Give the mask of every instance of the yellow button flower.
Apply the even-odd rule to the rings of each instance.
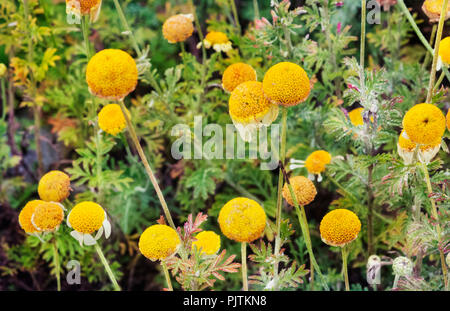
[[[238,197],[227,202],[222,208],[219,214],[218,220],[222,233],[230,239],[239,242],[251,242],[260,237],[264,231],[266,223],[266,215],[264,210],[256,201],[242,197]]]
[[[105,132],[115,136],[123,130],[126,126],[126,121],[121,109],[121,107],[117,104],[108,104],[102,108],[98,115],[98,119],[99,127]],[[129,113],[127,110],[128,117],[131,118]]]
[[[82,15],[90,15],[90,22],[94,22],[98,19],[102,2],[102,0],[66,0],[66,14],[74,14],[81,18]]]
[[[314,181],[315,175],[319,175],[317,181],[320,182],[322,181],[321,173],[325,171],[326,165],[330,163],[332,158],[330,153],[324,150],[319,150],[313,152],[307,157],[305,161],[301,160],[291,159],[290,162],[291,163],[290,167],[291,171],[293,169],[304,167],[308,170],[308,178]]]
[[[147,258],[153,261],[162,260],[174,254],[177,250],[181,242],[177,232],[172,228],[166,225],[157,224],[149,227],[144,231],[140,237],[138,245],[141,253]]]
[[[289,179],[289,180],[296,197],[297,203],[301,206],[307,205],[313,201],[317,193],[316,187],[311,180],[303,176],[295,176]],[[293,198],[292,197],[287,183],[284,184],[282,191],[282,195],[290,205],[294,206]]]
[[[216,31],[210,31],[205,37],[202,44],[202,42],[200,42],[197,46],[197,48],[200,48],[204,43],[204,47],[208,49],[212,47],[216,52],[227,52],[232,49],[232,44],[225,33]]]
[[[356,239],[361,229],[361,223],[357,215],[351,211],[346,209],[336,209],[326,214],[322,220],[320,224],[320,232],[322,241],[327,244],[331,246],[337,246],[342,247]]]
[[[169,17],[164,23],[162,30],[164,38],[170,43],[184,42],[188,38],[192,35],[194,30],[193,21],[194,19],[192,14],[180,14]]]
[[[443,4],[443,0],[425,0],[423,4],[422,9],[424,12],[429,18],[431,23],[436,22],[438,22],[440,18],[440,14],[442,10]],[[447,11],[447,13],[445,19],[448,19],[450,16],[450,6],[448,6]]]
[[[415,155],[417,144],[411,141],[406,135],[403,129],[398,140],[397,149],[398,153],[403,160],[406,165],[410,165],[416,161]],[[429,163],[433,159],[440,149],[441,145],[441,138],[439,138],[431,144],[427,145],[419,145],[419,150],[418,148],[417,155],[419,160],[424,163]]]
[[[272,102],[285,106],[294,106],[306,100],[310,93],[311,88],[309,78],[303,68],[296,64],[289,62],[281,62],[271,67],[266,73],[263,80],[263,92]]]
[[[57,230],[62,222],[64,218],[64,209],[61,204],[53,202],[44,202],[37,205],[33,214],[31,221],[35,228],[42,232],[52,232]]]
[[[247,81],[237,86],[231,93],[229,100],[229,112],[232,120],[244,141],[251,141],[253,137],[255,137],[257,129],[263,126],[268,126],[277,118],[279,109],[277,105],[273,104],[264,97],[262,90],[262,83],[255,81]]]
[[[107,219],[106,211],[98,204],[90,201],[85,201],[74,206],[67,217],[67,223],[69,227],[74,229],[70,234],[82,245],[94,245],[104,232],[105,234],[105,238],[109,238],[111,231],[111,225]],[[98,231],[94,238],[91,234],[95,232]]]
[[[432,144],[442,137],[445,130],[445,117],[439,108],[431,104],[422,103],[424,104],[418,104],[412,107],[405,115],[403,119],[403,126],[407,136],[410,140],[418,144],[422,144],[427,145]]]
[[[247,64],[239,62],[231,65],[227,67],[223,74],[222,79],[222,86],[226,91],[231,92],[239,85],[244,82],[251,81],[256,81],[257,79],[256,71],[253,68],[253,67]]]
[[[34,200],[27,202],[27,203],[23,208],[19,214],[19,224],[22,229],[28,234],[34,234],[39,232],[39,230],[32,224],[31,219],[37,206],[45,202],[41,200]]]
[[[447,65],[448,67],[450,64],[450,36],[441,40],[439,47],[439,55],[441,62]]]
[[[216,232],[210,231],[203,231],[198,234],[195,237],[197,240],[192,243],[192,249],[197,248],[197,250],[201,250],[201,253],[207,255],[211,255],[216,254],[219,250],[221,245],[220,236],[215,233]]]
[[[134,90],[137,84],[138,72],[135,60],[127,53],[121,50],[115,49],[106,49],[99,52],[92,57],[87,66],[86,73],[86,79],[91,93],[101,98],[113,100],[121,100],[131,92]]]
[[[40,179],[38,186],[38,193],[40,198],[45,201],[61,202],[67,198],[70,194],[71,189],[70,186],[70,179],[68,175],[60,171],[55,170],[47,173]]]

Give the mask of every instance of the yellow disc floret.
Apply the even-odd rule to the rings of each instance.
[[[127,53],[121,50],[115,49],[106,49],[99,52],[92,57],[87,66],[86,73],[86,79],[90,91],[95,95],[102,98],[114,100],[121,100],[136,88],[138,76],[138,72],[136,64],[133,58]]]
[[[102,108],[98,115],[98,119],[99,127],[104,131],[114,136],[121,132],[126,126],[126,121],[123,113],[120,106],[117,104],[108,104]],[[128,117],[131,118],[129,113],[127,110]]]
[[[361,223],[357,215],[351,211],[346,209],[336,209],[326,214],[322,220],[320,224],[320,232],[322,241],[327,244],[331,246],[339,246],[341,247],[351,242],[356,239],[361,229]]]
[[[266,223],[266,215],[264,209],[255,201],[247,198],[239,197],[229,201],[224,205],[219,214],[218,220],[222,233],[230,239],[239,242],[250,242],[260,237],[264,231]]]
[[[203,231],[198,234],[195,237],[197,240],[192,243],[192,248],[196,247],[198,251],[199,250],[201,249],[201,253],[207,255],[211,255],[215,254],[219,251],[221,243],[219,234],[218,236],[214,231]]]
[[[39,230],[32,224],[31,219],[34,213],[37,206],[45,202],[41,200],[32,200],[27,203],[21,211],[19,215],[19,222],[20,226],[25,232],[30,234],[39,232]]]
[[[450,36],[441,40],[439,47],[439,55],[441,58],[442,62],[446,64],[446,65],[450,65]]]
[[[164,23],[162,30],[164,38],[170,43],[175,43],[184,41],[191,36],[194,30],[193,21],[193,16],[188,14],[180,14],[169,17]]]
[[[102,207],[98,204],[90,201],[85,201],[74,206],[69,214],[68,218],[68,222],[73,229],[81,233],[90,234],[100,229],[105,219],[105,212]]]
[[[172,228],[166,225],[157,224],[149,227],[144,231],[140,237],[139,242],[139,247],[140,251],[144,256],[153,261],[158,260],[162,260],[168,257],[176,252],[178,247],[180,244],[180,239],[177,232]]]
[[[51,232],[57,229],[62,222],[64,218],[64,211],[61,205],[57,203],[51,202],[44,202],[38,205],[37,205],[34,212],[31,220],[33,224],[39,231],[46,232]]]
[[[302,206],[306,205],[312,202],[316,196],[317,192],[316,188],[311,180],[303,176],[295,176],[289,179],[289,180],[296,197],[298,204]],[[294,205],[293,199],[289,190],[288,184],[286,182],[282,190],[282,195],[290,205]]]
[[[55,170],[47,173],[40,179],[38,186],[38,194],[42,200],[47,201],[60,202],[64,200],[69,196],[71,188],[70,187],[70,179],[68,175],[60,171]]]
[[[424,104],[418,104],[412,107],[405,115],[403,119],[403,126],[406,133],[410,140],[418,144],[423,144],[427,145],[432,144],[442,137],[445,130],[445,116],[439,108],[431,104],[422,103]]]
[[[280,105],[287,106],[291,106],[296,105],[306,100],[310,93],[311,88],[309,78],[303,68],[296,64],[289,62],[281,62],[271,67],[266,73],[263,80],[263,92],[270,100]]]
[[[232,49],[232,44],[225,33],[216,31],[210,31],[205,37],[203,41],[204,46],[208,49],[212,47],[218,52],[226,52]],[[202,43],[199,43],[198,47],[200,47]]]
[[[322,150],[317,150],[319,151],[315,151],[308,156],[305,161],[305,166],[309,173],[314,174],[319,174],[324,171],[325,171],[326,165],[330,163],[331,161],[331,154],[326,151]]]
[[[222,79],[222,86],[226,91],[231,92],[239,85],[244,82],[251,81],[256,81],[257,79],[256,71],[250,65],[243,63],[236,63],[227,67],[223,74]]]

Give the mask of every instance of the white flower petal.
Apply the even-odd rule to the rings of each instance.
[[[70,216],[71,212],[71,210],[67,216],[66,221],[67,226],[70,228],[72,228],[72,227],[69,221]]]
[[[70,235],[77,240],[80,244],[80,246],[83,246],[83,234],[75,230],[74,230],[72,231],[71,231]]]
[[[98,240],[101,236],[102,235],[104,230],[103,227],[103,225],[97,232],[94,238],[96,240]]]
[[[308,178],[313,181],[315,180],[315,178],[314,174],[308,173]]]
[[[110,223],[106,218],[103,223],[103,226],[105,234],[105,238],[108,239],[110,237],[111,233],[111,225]]]
[[[319,172],[317,181],[320,182],[322,181],[322,176]]]
[[[91,234],[84,234],[83,236],[83,240],[84,244],[90,246],[90,245],[94,245],[96,244],[96,240],[93,238]]]

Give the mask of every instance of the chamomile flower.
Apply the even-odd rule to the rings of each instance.
[[[337,246],[342,247],[356,239],[361,229],[361,223],[357,215],[351,211],[346,209],[335,209],[324,216],[320,224],[320,233],[322,241],[327,244],[331,246]]]
[[[225,53],[231,50],[232,48],[232,44],[225,33],[216,31],[211,31],[205,36],[204,40],[197,45],[197,48],[200,48],[203,44],[206,49],[208,49],[212,47],[216,52],[225,52]]]
[[[425,0],[422,7],[423,12],[427,15],[431,23],[434,23],[439,21],[441,12],[442,10],[444,0]],[[450,5],[447,9],[447,11],[445,19],[446,19],[450,18]]]
[[[404,130],[402,130],[398,140],[397,149],[398,153],[403,160],[406,165],[410,165],[416,161],[416,155],[420,162],[428,164],[436,155],[439,151],[441,146],[441,137],[431,144],[427,145],[418,145],[405,136]]]
[[[120,106],[117,104],[108,104],[102,108],[98,115],[98,123],[100,128],[107,133],[111,134],[111,135],[115,136],[121,132],[126,126],[126,121],[123,113]],[[130,118],[130,114],[127,110],[128,117]]]
[[[325,171],[326,165],[330,163],[332,158],[330,153],[324,150],[319,150],[313,152],[307,157],[305,161],[301,160],[291,159],[290,162],[290,166],[289,166],[291,170],[298,168],[305,167],[308,172],[308,178],[315,181],[315,175],[317,175],[317,181],[320,182],[322,181],[322,177],[321,173]]]
[[[406,113],[403,119],[403,127],[405,131],[403,135],[408,138],[413,142],[422,145],[429,145],[434,143],[442,137],[444,133],[446,125],[445,116],[439,108],[432,104],[422,103],[414,106],[409,110]]]
[[[89,201],[85,201],[74,206],[67,217],[67,225],[74,230],[70,233],[81,245],[95,245],[97,240],[105,233],[105,238],[109,238],[111,231],[111,225],[107,218],[106,212],[99,204]],[[97,232],[95,236],[92,236],[93,232]]]
[[[230,239],[239,242],[251,242],[261,237],[264,231],[266,223],[266,215],[264,210],[256,201],[242,197],[238,197],[227,202],[222,208],[219,214],[218,221],[223,234]]]
[[[290,177],[289,181],[295,194],[298,205],[304,206],[310,204],[314,199],[317,193],[316,188],[311,180],[303,176],[295,176],[291,178]],[[290,205],[294,205],[293,199],[289,190],[288,184],[286,182],[282,190],[282,195]]]
[[[251,81],[256,81],[257,79],[256,71],[253,68],[253,67],[247,64],[239,62],[231,65],[227,67],[223,74],[222,79],[222,86],[226,91],[231,92],[239,85],[244,82]]]
[[[34,200],[27,202],[27,203],[23,208],[19,214],[19,219],[18,217],[20,227],[28,234],[32,235],[36,235],[40,230],[36,228],[33,224],[31,220],[35,210],[37,206],[45,202],[41,200]]]
[[[230,116],[237,130],[244,141],[251,141],[256,135],[258,129],[263,126],[269,126],[277,118],[279,109],[277,105],[273,104],[263,96],[262,83],[257,81],[247,81],[237,86],[231,93],[229,100],[229,110]]]
[[[31,222],[36,229],[40,232],[47,233],[57,231],[64,218],[64,212],[65,208],[59,203],[53,202],[44,202],[37,205],[31,218]]]
[[[80,18],[85,15],[90,15],[90,22],[94,22],[98,19],[101,7],[102,0],[66,0],[66,14],[73,14]]]
[[[193,22],[194,18],[192,14],[180,14],[169,17],[164,23],[162,28],[162,32],[165,39],[170,43],[175,44],[173,43],[183,42],[191,36],[194,30]]]
[[[177,232],[172,228],[166,225],[157,224],[149,227],[141,234],[138,245],[141,253],[147,258],[153,261],[159,260],[163,260],[172,255],[175,254],[181,242]]]
[[[445,38],[440,41],[439,50],[439,55],[438,59],[437,70],[440,70],[444,64],[446,67],[450,66],[450,36]]]
[[[89,87],[89,91],[93,94],[101,98],[112,100],[121,100],[136,88],[138,77],[138,71],[135,60],[127,53],[121,50],[115,49],[104,49],[93,56],[88,63],[86,71],[86,80]]]
[[[70,179],[68,175],[61,171],[54,170],[45,174],[40,180],[38,186],[38,193],[40,198],[45,201],[61,202],[67,198],[70,194],[71,189],[70,186]]]
[[[210,231],[202,231],[195,236],[196,240],[192,244],[192,248],[196,248],[197,250],[201,250],[201,253],[207,255],[212,255],[216,254],[219,250],[221,245],[220,236],[215,233],[216,232]]]

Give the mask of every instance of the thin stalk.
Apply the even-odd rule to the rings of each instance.
[[[286,42],[286,46],[288,51],[288,55],[287,58],[291,58],[293,55],[293,47],[291,39],[290,32],[286,25],[282,25]]]
[[[142,54],[142,52],[133,33],[130,28],[126,18],[120,5],[118,1],[119,0],[113,0],[118,14],[123,27],[124,27],[126,32],[129,36],[131,40],[133,47],[140,58]]]
[[[57,246],[57,242],[56,237],[53,242],[53,246],[54,260],[55,270],[57,282],[57,291],[61,291],[60,271],[60,266],[58,250]]]
[[[436,225],[436,229],[438,236],[439,248],[440,258],[444,281],[445,289],[448,290],[448,272],[445,260],[445,256],[441,245],[443,245],[442,233],[441,228],[439,222],[439,217],[435,201],[431,196],[433,192],[432,191],[432,187],[426,163],[422,163],[422,169],[425,176],[425,180],[432,208],[431,212],[433,219],[434,217],[437,223]]]
[[[241,245],[241,265],[242,273],[243,289],[244,291],[248,291],[248,287],[247,270],[247,263],[246,252],[247,244],[246,242],[242,242]]]
[[[239,20],[239,17],[235,3],[235,0],[229,0],[230,2],[231,7],[233,14],[235,22],[239,35],[241,35],[241,28]]]
[[[259,8],[257,0],[253,0],[253,5],[254,9],[255,19],[259,19],[258,20],[260,19],[260,15]]]
[[[185,47],[184,42],[180,42],[181,52],[182,58],[186,52],[185,49]]]
[[[98,125],[97,121],[95,126],[96,136],[96,168],[97,190],[97,202],[101,204],[103,200],[103,195],[102,186],[103,182],[102,173],[102,156],[103,150],[102,152],[101,137],[101,132]]]
[[[102,251],[99,245],[96,242],[95,247],[96,251],[99,256],[101,261],[104,266],[107,273],[113,285],[115,291],[121,291],[121,289],[111,269],[109,264]]]
[[[38,162],[38,177],[42,176],[43,170],[43,158],[40,143],[40,126],[41,122],[40,113],[40,107],[36,104],[34,104],[33,108],[34,120],[35,134],[34,132],[35,138],[36,150]]]
[[[5,78],[0,78],[1,86],[0,85],[1,89],[2,107],[2,115],[1,120],[5,120],[6,118],[6,109],[7,104],[6,93],[6,87]]]
[[[374,254],[375,249],[374,248],[374,232],[373,227],[374,201],[374,197],[372,189],[372,184],[373,174],[374,164],[371,164],[368,168],[368,182],[367,186],[368,204],[367,224],[368,236],[368,255]]]
[[[166,280],[169,291],[173,291],[173,289],[171,281],[169,272],[166,264],[164,260],[161,260],[161,264],[163,268],[164,273]]]
[[[347,264],[348,258],[348,247],[347,245],[342,247],[341,248],[343,271],[345,284],[345,290],[348,291],[350,290],[349,284],[348,273],[348,262]]]
[[[434,24],[432,28],[432,32],[430,38],[429,43],[430,47],[434,42],[437,30],[437,24]],[[430,54],[428,53],[427,52],[422,66],[422,69],[425,69],[429,64],[430,58]]]
[[[435,85],[433,89],[434,91],[438,90],[439,87],[443,81],[445,76],[445,72],[443,71],[442,71],[438,80]]]
[[[129,117],[124,104],[123,101],[118,101],[126,121],[128,130],[131,138],[136,148],[141,160],[156,192],[164,212],[167,220],[172,228],[176,231],[176,228],[171,216],[170,212],[161,190],[150,166],[145,155],[135,131],[134,127]]]
[[[449,0],[443,0],[443,2],[440,19],[439,22],[437,32],[435,44],[433,61],[432,64],[432,68],[430,73],[430,77],[426,103],[431,103],[432,95],[433,95],[434,85],[436,77],[436,72],[437,64],[439,56],[439,46],[442,38],[442,34],[446,16]]]
[[[361,0],[361,35],[360,54],[360,65],[364,70],[365,62],[365,46],[366,28],[366,15],[367,15],[366,11],[367,7],[366,4],[366,0]]]
[[[81,25],[83,37],[85,48],[85,52],[88,63],[92,55],[91,53],[89,39],[90,24],[89,20],[89,16],[85,15],[81,21]]]
[[[397,288],[398,287],[398,283],[400,276],[396,274],[394,278],[393,289]]]

